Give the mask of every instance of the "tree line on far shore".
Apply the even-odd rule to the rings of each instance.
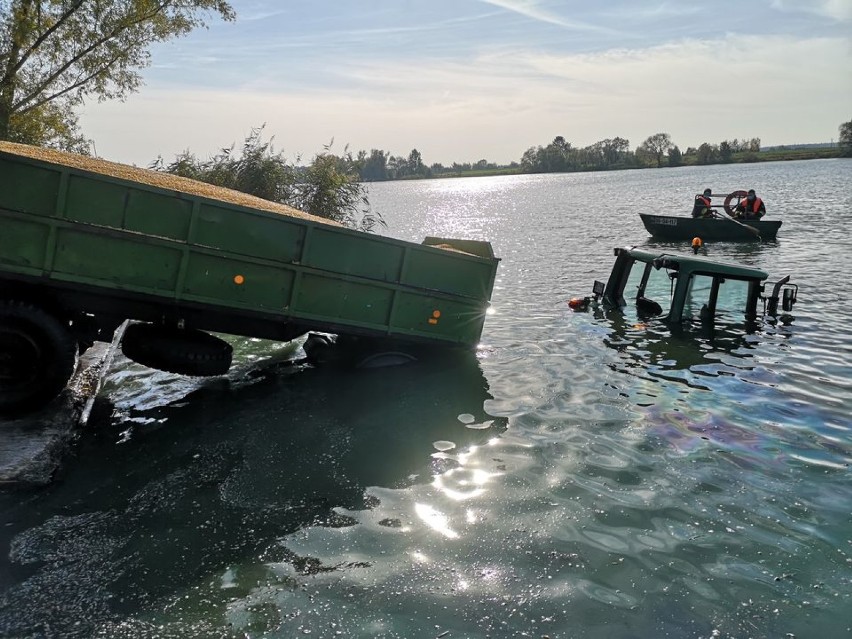
[[[588,171],[670,166],[679,166],[683,164],[709,164],[731,162],[735,154],[750,154],[748,161],[758,161],[756,154],[760,151],[760,138],[724,141],[719,144],[705,143],[696,148],[689,147],[684,153],[672,141],[669,133],[658,133],[648,137],[639,147],[632,151],[628,140],[620,137],[602,140],[585,147],[576,147],[559,135],[549,145],[531,147],[524,152],[520,160],[502,166],[483,159],[473,163],[454,163],[448,167],[438,163],[427,165],[418,149],[413,149],[408,156],[394,156],[384,150],[372,149],[369,154],[364,151],[358,152],[354,159],[361,181],[379,181],[418,178],[427,178],[478,172],[499,171],[518,173],[542,173]]]
[[[758,162],[772,157],[765,153],[761,154],[761,139],[757,138],[724,140],[717,144],[708,142],[682,150],[673,142],[670,134],[662,132],[647,137],[635,150],[631,150],[629,140],[619,137],[605,139],[584,147],[576,147],[562,136],[557,136],[549,145],[529,147],[519,160],[506,165],[499,165],[483,159],[473,163],[454,163],[448,166],[438,163],[426,164],[420,152],[414,148],[407,157],[394,156],[384,150],[359,151],[352,161],[362,181],[376,181],[441,177],[482,173],[547,173],[673,167],[688,165],[705,165],[738,162]],[[824,155],[852,155],[852,121],[842,124],[839,147],[823,150]]]

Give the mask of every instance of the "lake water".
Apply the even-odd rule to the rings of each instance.
[[[0,635],[12,637],[253,637],[444,638],[847,637],[852,635],[852,348],[849,274],[852,159],[581,174],[522,176],[377,184],[370,187],[370,203],[389,222],[388,235],[418,242],[426,235],[488,239],[502,260],[481,347],[475,355],[433,363],[349,373],[288,364],[301,354],[268,342],[236,339],[236,365],[227,379],[189,380],[119,360],[85,434],[78,440],[54,486],[0,493]],[[754,187],[767,203],[768,218],[785,220],[775,244],[710,244],[709,256],[763,268],[772,282],[789,273],[799,286],[799,303],[784,321],[764,321],[756,332],[680,333],[568,309],[568,298],[590,294],[593,279],[606,279],[616,245],[686,249],[650,241],[637,212],[689,212],[693,195],[707,187],[719,193]]]

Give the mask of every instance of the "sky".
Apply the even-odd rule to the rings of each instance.
[[[416,148],[426,164],[486,161],[502,164],[520,160],[527,148],[548,145],[557,135],[580,147],[617,136],[628,139],[632,149],[654,133],[667,132],[682,150],[708,142],[758,137],[764,146],[837,141],[839,124],[852,120],[852,0],[365,0],[230,0],[238,19],[229,23],[211,17],[207,28],[152,48],[152,65],[142,71],[144,86],[124,102],[87,103],[80,114],[84,134],[94,140],[94,152],[105,159],[146,166],[161,155],[167,161],[186,149],[203,159],[232,144],[239,146],[251,129],[265,124],[264,134],[286,158],[308,162],[329,143],[333,152],[379,149],[405,158]]]

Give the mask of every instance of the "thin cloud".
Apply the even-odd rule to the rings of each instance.
[[[852,20],[852,0],[772,0],[771,5],[772,8],[783,12],[790,12],[807,13],[824,17],[830,18],[837,21],[844,22]]]
[[[568,29],[604,33],[615,33],[610,29],[583,22],[568,20],[542,8],[541,4],[536,0],[480,0],[481,2],[513,12],[533,20],[550,24]]]
[[[284,15],[284,12],[280,11],[260,11],[254,12],[250,11],[246,12],[241,10],[238,16],[239,21],[249,22],[266,21]]]
[[[227,32],[220,36],[203,38],[203,34],[197,35],[195,44],[191,50],[167,44],[170,64],[177,56],[189,67],[198,60],[197,50],[201,49],[210,52],[221,52],[221,38],[227,37],[230,44],[228,49],[231,59],[242,60],[256,60],[255,65],[268,68],[278,66],[290,66],[289,61],[268,56],[282,52],[301,55],[314,61],[335,56],[334,63],[354,57],[388,56],[396,45],[395,55],[417,55],[426,42],[435,42],[438,36],[444,36],[454,29],[462,29],[466,26],[473,25],[494,15],[481,13],[412,23],[358,27],[354,26],[340,26],[311,31],[288,33],[286,37],[260,37],[253,31],[248,34]],[[441,47],[447,53],[470,46],[470,38],[455,46],[443,38]],[[402,42],[409,44],[404,49],[397,48]],[[245,68],[239,67],[238,73],[242,74]],[[281,12],[267,15],[282,16]],[[227,67],[220,70],[227,72]],[[478,25],[470,28],[478,29]]]
[[[610,17],[617,17],[622,20],[634,18],[648,19],[651,18],[656,19],[678,17],[693,16],[702,12],[699,7],[686,4],[676,4],[668,2],[664,2],[656,5],[643,6],[636,4],[625,4],[618,7],[617,11],[602,12],[601,14]]]

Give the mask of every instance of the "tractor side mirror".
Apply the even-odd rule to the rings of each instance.
[[[796,301],[797,293],[797,287],[791,286],[784,289],[782,295],[782,309],[787,312],[791,311]]]

